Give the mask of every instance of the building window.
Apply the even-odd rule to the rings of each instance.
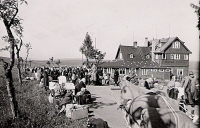
[[[133,58],[134,57],[133,54],[130,54],[130,58]]]
[[[180,47],[180,42],[179,41],[175,41],[174,43],[173,41],[172,48],[174,48],[179,49]]]
[[[142,75],[147,75],[147,70],[146,69],[142,69]]]
[[[171,54],[170,58],[176,60],[180,60],[180,54]]]
[[[166,59],[166,54],[162,54],[162,59]]]
[[[177,75],[179,76],[183,76],[183,69],[177,69]]]
[[[159,72],[164,72],[164,69],[159,69]]]
[[[165,69],[165,72],[170,72],[170,69]]]
[[[146,54],[146,58],[149,59],[150,57],[149,53],[147,56]]]
[[[153,72],[157,72],[157,69],[153,69]]]
[[[189,58],[188,54],[184,54],[184,60],[189,60]]]
[[[108,73],[112,74],[112,68],[107,68],[107,73]]]
[[[156,55],[155,53],[155,59],[158,59],[159,58],[157,53]]]
[[[125,68],[120,68],[119,70],[119,74],[125,74]]]

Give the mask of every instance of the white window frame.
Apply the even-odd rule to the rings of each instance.
[[[171,73],[173,73],[173,69],[171,69]]]
[[[144,69],[142,69],[142,75],[147,75],[148,70]]]
[[[177,75],[179,76],[183,76],[183,71],[185,70],[181,69],[177,69]],[[181,74],[181,72],[182,72],[182,73]]]
[[[184,54],[184,60],[189,60],[189,55],[188,54]]]
[[[180,60],[180,54],[171,54],[170,59],[175,60]]]
[[[146,58],[149,59],[150,57],[149,53],[148,55],[147,53]]]
[[[130,58],[133,58],[133,54],[130,54]]]
[[[165,69],[165,72],[170,72],[170,69]]]
[[[164,69],[159,69],[159,72],[164,72]]]
[[[159,55],[157,54],[155,54],[155,59],[159,59]]]
[[[180,42],[179,41],[175,41],[174,43],[173,41],[172,48],[174,48],[179,49],[180,47]]]
[[[157,72],[157,69],[153,69],[153,72]]]
[[[170,59],[174,60],[174,54],[171,54],[170,57]]]
[[[162,54],[162,59],[166,59],[166,54]]]
[[[127,74],[126,73],[126,69],[124,68],[119,68],[119,74]],[[123,73],[121,73],[121,72],[122,72]]]

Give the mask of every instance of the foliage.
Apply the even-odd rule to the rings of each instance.
[[[58,116],[58,114],[57,116],[58,111],[55,107],[55,104],[50,104],[48,101],[49,92],[47,90],[46,92],[44,88],[39,88],[37,82],[35,81],[31,81],[27,83],[24,83],[23,86],[19,86],[17,81],[18,81],[17,71],[16,68],[13,72],[14,81],[16,89],[16,91],[19,107],[20,114],[20,118],[13,120],[9,119],[12,115],[10,114],[10,110],[6,88],[5,84],[5,80],[3,76],[1,77],[0,78],[0,108],[0,127],[5,128],[13,127],[14,128],[32,128],[30,127],[37,128],[59,128],[63,127],[72,128],[87,128],[87,118],[82,119],[78,120],[73,120],[67,119],[64,113]],[[29,73],[28,75],[29,77],[33,74]]]
[[[57,63],[58,67],[61,62],[60,59],[57,59],[59,60],[55,62],[56,65]]]
[[[87,32],[83,43],[81,47],[80,48],[80,52],[85,55],[85,56],[87,60],[87,66],[89,62],[88,61],[89,59],[93,59],[95,60],[97,65],[98,65],[100,61],[104,59],[106,53],[103,53],[97,49],[94,48],[94,46],[92,46],[92,40],[89,34],[87,33],[89,32]]]
[[[197,14],[198,18],[198,22],[197,26],[200,31],[200,7],[196,5],[192,4],[190,4],[191,7],[195,9],[195,13]],[[200,1],[199,2],[200,4]]]
[[[48,67],[50,67],[51,62],[49,61],[47,61],[46,64],[50,66]]]
[[[12,114],[12,118],[14,119],[19,116],[18,106],[15,93],[15,88],[13,84],[13,79],[12,70],[14,66],[15,60],[15,50],[16,42],[18,42],[15,38],[11,29],[13,29],[15,33],[15,35],[21,38],[22,36],[23,28],[21,24],[21,18],[17,16],[19,10],[18,6],[18,2],[24,3],[28,3],[24,0],[1,0],[0,3],[0,20],[2,20],[6,29],[7,33],[7,37],[3,38],[8,41],[9,46],[7,49],[9,48],[10,56],[10,63],[8,63],[3,60],[2,60],[4,64],[4,69],[7,89],[9,100],[10,105]],[[17,52],[19,52],[18,50]],[[19,55],[18,53],[17,55]]]
[[[29,52],[32,48],[30,42],[29,43],[25,43],[24,45],[26,49],[26,53],[27,55],[25,59],[25,68],[26,68],[28,60],[27,61],[29,53]]]

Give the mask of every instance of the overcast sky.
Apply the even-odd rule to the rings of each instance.
[[[198,0],[27,0],[29,5],[21,5],[18,16],[23,19],[24,33],[23,41],[26,43],[30,42],[33,49],[30,51],[29,58],[34,59],[47,59],[52,56],[56,59],[67,58],[81,58],[81,54],[79,50],[87,31],[93,40],[93,45],[95,45],[95,37],[96,39],[96,47],[100,50],[107,53],[105,59],[114,59],[119,45],[132,45],[133,41],[137,41],[139,46],[143,46],[146,36],[149,39],[175,37],[179,37],[192,52],[189,60],[195,60],[199,59],[199,50],[198,29],[196,28],[197,22],[197,16],[194,12],[194,9],[190,7],[190,3],[198,4]],[[0,37],[6,35],[5,27],[1,21],[0,24]],[[9,56],[8,52],[0,52],[0,56]],[[7,44],[0,39],[0,48]],[[26,57],[25,50],[22,50],[21,56]]]

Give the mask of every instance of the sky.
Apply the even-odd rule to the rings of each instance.
[[[96,43],[96,48],[106,53],[105,59],[114,59],[119,45],[133,45],[133,41],[137,41],[138,46],[143,46],[145,41],[146,36],[149,40],[173,37],[178,37],[182,40],[192,53],[190,56],[190,60],[194,61],[199,59],[199,44],[197,24],[197,16],[193,8],[189,7],[191,3],[198,5],[198,0],[55,0],[27,0],[29,5],[22,5],[20,6],[18,15],[23,19],[22,23],[24,28],[23,36],[23,43],[31,43],[32,49],[30,50],[29,59],[48,60],[51,56],[55,59],[70,58],[82,58],[82,55],[79,49],[83,42],[87,32],[91,36],[94,47]],[[0,22],[0,37],[7,35],[5,29],[3,22]],[[0,40],[0,48],[4,47],[7,44],[2,40]],[[21,52],[22,57],[26,57],[26,51],[24,47]],[[9,56],[9,52],[0,52],[0,56]]]

